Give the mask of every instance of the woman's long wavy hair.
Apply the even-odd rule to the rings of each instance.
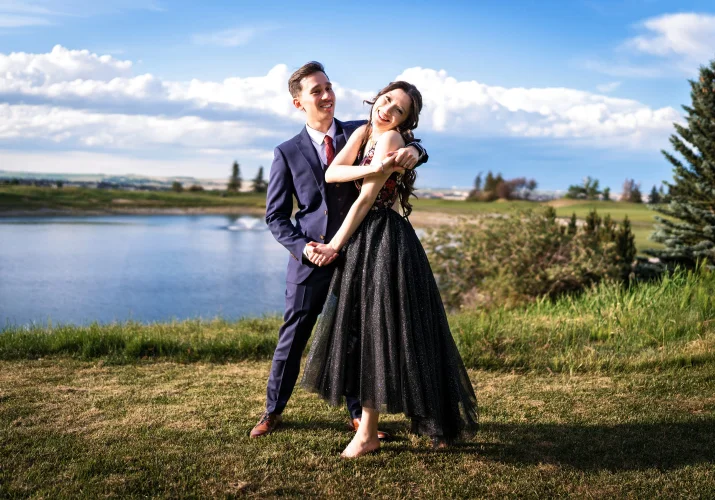
[[[378,98],[384,94],[392,90],[399,89],[405,92],[411,99],[411,106],[407,116],[396,129],[401,135],[406,144],[414,141],[413,130],[417,128],[419,121],[419,115],[421,111],[423,102],[421,94],[415,86],[405,81],[396,81],[383,88],[372,100],[363,101],[371,106],[366,129],[362,141],[360,152],[364,149],[372,133],[372,114],[374,105]],[[405,216],[408,216],[412,210],[412,206],[409,202],[409,198],[414,194],[414,185],[416,178],[416,174],[414,169],[405,171],[402,177],[402,185],[398,185],[398,196]]]

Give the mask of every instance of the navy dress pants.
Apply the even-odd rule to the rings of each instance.
[[[326,299],[333,272],[335,266],[315,269],[303,284],[286,283],[286,304],[283,324],[280,329],[278,343],[274,353],[267,388],[267,399],[266,410],[271,413],[282,413],[292,393],[299,375],[301,357]],[[362,413],[360,402],[355,397],[347,397],[346,401],[351,418],[360,418]]]

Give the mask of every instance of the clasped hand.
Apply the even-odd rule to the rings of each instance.
[[[383,161],[375,166],[375,173],[382,173],[391,174],[395,172],[402,174],[408,169],[413,168],[416,162],[414,160],[410,155],[401,155],[402,150],[397,151],[389,152]]]
[[[337,257],[339,252],[327,244],[323,244],[315,242],[311,242],[307,244],[307,251],[306,251],[308,259],[314,264],[320,267],[327,265],[334,261]]]
[[[405,170],[413,169],[418,163],[420,156],[418,150],[413,146],[408,146],[408,147],[400,149],[396,151],[390,152],[387,155],[388,158],[393,158],[396,166],[401,170],[394,169],[399,173],[404,173]]]

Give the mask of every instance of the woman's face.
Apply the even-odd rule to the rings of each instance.
[[[378,97],[373,106],[372,115],[372,119],[373,127],[377,130],[383,131],[395,129],[406,119],[410,111],[412,101],[408,94],[400,89],[393,89]]]

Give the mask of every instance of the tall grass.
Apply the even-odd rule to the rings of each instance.
[[[280,317],[265,317],[252,319],[242,319],[236,322],[191,320],[182,322],[146,324],[131,322],[102,325],[95,323],[88,326],[63,325],[52,327],[35,326],[27,327],[7,326],[0,334],[0,359],[10,360],[34,358],[56,355],[62,355],[85,359],[104,357],[114,363],[122,363],[149,358],[169,358],[184,362],[200,361],[221,362],[230,360],[267,359],[271,357],[276,344],[276,333],[280,324]]]
[[[451,316],[453,333],[466,364],[475,368],[506,369],[535,369],[559,372],[626,371],[689,365],[715,361],[715,273],[702,270],[680,271],[657,282],[633,284],[627,287],[614,283],[601,283],[581,295],[563,297],[555,301],[543,300],[520,309],[498,309],[488,312],[471,311]]]
[[[702,269],[695,271],[680,271],[657,282],[636,284],[626,287],[613,283],[602,283],[582,294],[553,301],[543,300],[518,309],[496,308],[487,312],[472,310],[449,315],[452,332],[466,365],[471,368],[494,370],[530,370],[560,372],[624,372],[693,365],[715,361],[715,274]],[[172,359],[182,362],[204,361],[219,362],[253,359],[270,359],[276,344],[280,317],[267,317],[233,322],[196,320],[164,324],[119,323],[110,325],[26,327],[9,326],[0,331],[0,359],[13,360],[59,355],[85,359],[104,358],[113,363],[129,363],[144,359]]]

